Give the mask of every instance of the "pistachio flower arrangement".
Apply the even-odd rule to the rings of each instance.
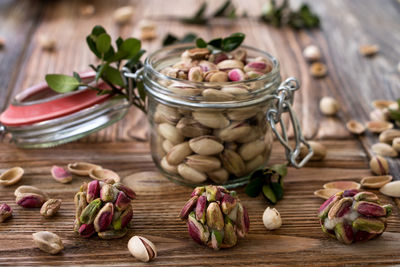
[[[337,193],[324,202],[319,209],[319,217],[322,230],[331,237],[338,239],[341,243],[350,244],[359,241],[367,241],[380,235],[385,231],[387,224],[387,219],[390,215],[392,211],[392,205],[380,205],[380,202],[378,198],[374,193],[368,192],[360,192],[356,189],[352,189]]]
[[[191,197],[186,203],[182,209],[180,214],[180,218],[187,221],[188,230],[190,235],[195,242],[208,246],[216,250],[223,248],[228,248],[236,245],[238,237],[244,238],[248,232],[250,223],[247,211],[238,198],[235,191],[230,191],[220,186],[214,186],[210,185],[195,188],[191,195]]]
[[[127,232],[127,225],[132,220],[133,213],[130,201],[136,197],[135,192],[128,187],[119,182],[115,183],[112,179],[106,182],[95,180],[88,183],[84,183],[76,194],[74,198],[76,209],[76,216],[74,224],[74,229],[81,237],[91,237],[96,232],[100,238],[107,239],[122,238]]]

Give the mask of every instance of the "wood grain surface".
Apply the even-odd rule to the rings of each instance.
[[[328,148],[327,158],[321,162],[310,162],[303,170],[290,169],[285,182],[285,197],[276,207],[283,217],[283,227],[275,231],[267,231],[262,224],[262,212],[268,206],[262,197],[250,198],[245,195],[242,187],[238,189],[240,197],[249,210],[251,225],[250,235],[232,249],[215,252],[193,242],[188,235],[185,224],[177,218],[180,208],[189,196],[191,189],[177,185],[154,173],[156,169],[151,159],[147,138],[147,120],[141,112],[133,108],[124,119],[110,127],[73,143],[51,149],[35,150],[21,150],[9,143],[10,137],[6,136],[0,146],[0,171],[16,166],[22,166],[26,173],[19,184],[9,187],[0,187],[0,203],[7,202],[14,210],[14,218],[0,225],[0,266],[88,265],[97,266],[130,266],[143,265],[131,256],[125,246],[131,235],[144,235],[157,245],[159,257],[151,264],[176,266],[223,265],[318,265],[322,266],[359,264],[363,265],[400,264],[400,219],[398,206],[389,220],[387,232],[374,241],[346,246],[328,238],[321,231],[315,214],[322,201],[313,196],[313,192],[329,180],[360,180],[361,176],[369,175],[368,160],[371,155],[370,146],[377,142],[377,136],[369,133],[357,138],[348,133],[344,126],[345,122],[353,118],[366,123],[373,99],[394,99],[400,97],[400,74],[395,70],[400,57],[400,4],[397,0],[307,1],[322,18],[321,30],[295,32],[287,28],[276,29],[260,22],[256,17],[260,12],[264,0],[233,1],[240,9],[248,11],[249,17],[233,21],[218,19],[205,26],[183,25],[177,20],[177,16],[188,15],[195,11],[201,2],[193,0],[80,1],[76,0],[44,1],[2,0],[0,4],[0,36],[5,39],[6,45],[0,52],[0,106],[3,111],[16,93],[43,80],[46,73],[70,73],[75,70],[86,70],[94,60],[84,40],[94,25],[101,24],[115,37],[139,36],[138,22],[145,17],[156,21],[158,39],[143,42],[144,47],[150,52],[160,48],[162,39],[168,32],[181,36],[188,32],[193,32],[207,39],[240,31],[246,34],[246,44],[268,51],[280,60],[282,77],[294,76],[300,79],[303,88],[297,93],[294,106],[307,139],[320,139]],[[97,238],[83,239],[76,236],[72,230],[74,209],[72,200],[81,183],[89,179],[76,177],[70,185],[59,184],[51,178],[50,169],[53,164],[64,165],[72,161],[89,161],[117,171],[137,192],[138,198],[134,203],[134,216],[128,235],[120,240],[105,241]],[[51,220],[43,218],[37,209],[23,209],[15,204],[13,193],[16,187],[23,184],[39,186],[53,197],[61,198],[63,203],[59,214]],[[41,230],[50,230],[60,235],[66,247],[60,255],[48,255],[35,248],[30,234]],[[322,79],[311,78],[308,65],[301,52],[308,44],[316,44],[321,48],[324,62],[328,65],[328,76]],[[321,96],[333,96],[340,101],[342,108],[336,117],[324,117],[316,107]],[[123,5],[132,5],[136,11],[131,23],[120,28],[112,21],[111,11]],[[379,44],[382,50],[375,56],[369,59],[358,54],[359,44]],[[55,52],[44,52],[37,41],[44,34],[58,40]],[[270,163],[279,163],[285,161],[282,147],[276,141]],[[97,11],[90,17],[81,15],[79,11],[85,3],[93,3]],[[400,160],[390,158],[391,172],[395,179],[400,179]],[[209,1],[209,11],[220,5],[223,1]],[[148,170],[147,178],[128,176]],[[385,202],[394,204],[396,200],[379,195]],[[299,6],[300,0],[291,0],[292,6]]]

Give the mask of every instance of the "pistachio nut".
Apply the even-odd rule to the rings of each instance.
[[[211,82],[214,83],[223,82],[227,82],[228,80],[228,75],[226,72],[222,71],[209,71],[205,73],[205,81]]]
[[[372,157],[369,163],[370,168],[373,173],[377,175],[385,175],[389,173],[389,166],[387,160],[381,156],[377,155]]]
[[[228,172],[233,174],[238,177],[242,176],[245,172],[246,168],[245,164],[239,154],[231,150],[226,149],[220,154],[220,158],[224,167]]]
[[[45,202],[42,206],[39,213],[45,217],[51,217],[55,215],[57,213],[61,206],[62,200],[60,199],[49,199],[49,200]]]
[[[247,53],[245,49],[239,48],[237,49],[235,49],[232,53],[233,57],[235,60],[239,60],[243,62],[246,62]]]
[[[10,169],[9,169],[4,172],[0,175],[0,185],[7,186],[13,185],[19,182],[21,179],[24,173],[24,169],[23,169],[20,167],[15,167]]]
[[[385,225],[383,221],[377,218],[358,217],[352,224],[353,228],[357,229],[358,230],[376,234],[380,234],[384,231],[385,227]]]
[[[117,196],[115,203],[115,206],[118,211],[120,211],[124,210],[130,206],[131,200],[123,191],[120,191]]]
[[[250,173],[252,171],[262,166],[265,162],[265,160],[263,156],[261,155],[257,155],[256,157],[251,160],[246,162],[246,172]]]
[[[364,56],[369,57],[370,57],[376,54],[379,50],[379,45],[375,44],[367,44],[365,45],[360,45],[359,48],[359,53]]]
[[[98,212],[101,208],[102,204],[101,200],[98,198],[89,203],[88,204],[83,210],[81,214],[79,219],[82,224],[92,224]]]
[[[359,122],[355,120],[351,120],[346,123],[346,127],[350,133],[355,134],[359,135],[362,134],[365,130],[366,129],[364,125]]]
[[[148,262],[152,260],[157,257],[157,251],[155,245],[149,240],[143,237],[139,236],[134,236],[129,240],[128,245],[128,249],[133,256],[137,259],[144,262]]]
[[[207,225],[204,225],[198,221],[197,221],[195,216],[195,212],[191,212],[188,217],[188,227],[189,233],[193,240],[200,244],[204,244],[208,241],[210,234]]]
[[[94,234],[95,232],[94,226],[92,222],[91,224],[81,224],[78,230],[78,232],[81,237],[88,238]]]
[[[311,147],[313,151],[313,155],[310,160],[312,161],[316,161],[323,160],[325,157],[327,153],[327,149],[326,148],[323,144],[313,141],[308,141],[308,142]],[[299,153],[300,158],[303,158],[308,154],[308,150],[306,146],[302,145],[300,149],[300,155]]]
[[[251,129],[248,134],[242,137],[235,140],[236,142],[241,143],[248,143],[256,140],[262,137],[263,133],[263,131],[259,126],[251,126]]]
[[[183,162],[185,158],[193,153],[190,147],[188,142],[184,142],[174,146],[168,153],[166,157],[167,162],[172,165],[177,165]]]
[[[385,143],[377,143],[373,145],[372,146],[371,148],[374,153],[380,156],[396,157],[398,156],[398,152],[392,148],[393,147]]]
[[[222,87],[220,90],[221,92],[230,94],[236,96],[243,95],[249,93],[249,92],[248,88],[242,85],[229,85]]]
[[[33,193],[20,193],[16,198],[16,203],[21,206],[25,208],[36,208],[41,207],[46,200],[43,196],[44,195],[41,195]]]
[[[181,60],[183,61],[180,61],[174,64],[172,67],[173,68],[186,72],[188,72],[191,67],[193,66],[192,62],[185,60]]]
[[[168,90],[180,96],[196,96],[201,94],[202,90],[203,89],[198,88],[185,84],[177,82],[174,82],[168,86]]]
[[[29,186],[23,185],[24,186],[20,186],[15,190],[14,194],[17,198],[20,194],[32,193],[43,196],[44,199],[47,200],[49,198],[47,193],[38,188],[33,186]]]
[[[63,183],[68,183],[72,181],[72,177],[71,173],[70,173],[62,167],[54,165],[51,170],[52,177],[58,182]]]
[[[205,187],[203,186],[199,186],[201,187],[196,187],[192,192],[191,197],[195,196],[199,196],[203,194],[205,191]]]
[[[195,213],[196,219],[202,223],[203,224],[205,224],[206,220],[206,215],[207,201],[207,197],[202,195],[203,196],[199,196],[199,197],[196,204]]]
[[[344,216],[349,210],[349,207],[351,207],[353,203],[353,199],[349,197],[344,197],[335,203],[330,209],[328,214],[328,218],[331,219],[335,218],[335,217],[339,218]]]
[[[351,226],[345,223],[341,223],[341,222],[335,225],[335,234],[337,239],[343,243],[347,244],[351,244],[352,243],[354,239],[353,230]]]
[[[197,66],[190,68],[190,69],[188,73],[188,80],[194,82],[202,82],[203,80],[203,71],[201,67]]]
[[[331,97],[323,97],[320,101],[319,105],[320,109],[321,112],[325,115],[335,115],[338,111],[340,109],[340,105],[338,101],[335,99]]]
[[[201,183],[207,180],[207,178],[206,174],[195,169],[191,167],[184,163],[182,163],[178,165],[177,170],[178,168],[178,173],[185,179],[194,183]]]
[[[207,72],[213,70],[218,70],[218,67],[216,65],[209,61],[205,60],[201,60],[198,65],[202,70],[203,72]]]
[[[220,52],[221,53],[212,54],[210,55],[209,60],[210,61],[215,63],[216,64],[217,64],[222,61],[228,59],[228,55],[226,53]]]
[[[162,142],[163,151],[164,149],[165,153],[167,153],[171,150],[174,145],[170,140],[166,139]]]
[[[394,181],[386,184],[380,188],[380,192],[385,195],[393,197],[400,197],[400,181]]]
[[[394,138],[392,144],[393,149],[398,152],[400,153],[400,137],[396,137],[398,138]]]
[[[90,163],[84,162],[76,162],[74,163],[69,163],[67,167],[69,172],[77,175],[84,176],[89,176],[90,169],[91,170],[95,168],[98,169],[98,168],[102,168],[101,166]]]
[[[116,182],[120,182],[120,177],[118,174],[111,170],[107,169],[91,169],[89,173],[90,178],[97,180],[101,180],[100,181],[108,179],[113,180]]]
[[[204,126],[216,129],[227,127],[229,125],[229,121],[222,113],[218,112],[210,112],[196,111],[192,113],[194,119]]]
[[[211,239],[207,245],[215,250],[219,250],[221,247],[223,241],[224,233],[222,230],[219,230],[211,229]]]
[[[61,238],[57,235],[51,232],[47,231],[40,231],[42,232],[37,232],[33,234],[32,233],[33,240],[37,247],[41,250],[50,254],[57,254],[63,249],[64,249]]]
[[[120,191],[110,184],[105,184],[101,187],[100,192],[100,197],[101,201],[106,202],[114,202],[116,199],[119,192]]]
[[[183,136],[188,137],[196,137],[204,135],[208,135],[212,130],[204,126],[195,120],[191,118],[183,117],[185,118],[180,119],[176,126],[177,129]],[[214,90],[212,89],[207,89],[204,91],[209,90]]]
[[[77,192],[74,197],[74,201],[76,210],[75,217],[77,218],[80,223],[79,219],[83,210],[84,210],[87,205],[86,198],[86,193],[84,192]]]
[[[229,217],[225,217],[225,222],[223,240],[223,247],[232,247],[236,245],[237,243],[237,237],[234,226],[232,220],[229,219]]]
[[[221,209],[223,213],[227,215],[235,208],[237,204],[237,200],[229,194],[224,194],[221,201]]]
[[[223,168],[222,168],[209,172],[207,172],[208,177],[215,183],[218,184],[222,184],[226,183],[229,177],[229,173]]]
[[[376,133],[380,133],[393,128],[393,124],[389,122],[385,121],[369,121],[368,123],[367,121],[366,128],[371,132]]]
[[[265,147],[264,140],[258,140],[251,142],[241,145],[238,151],[239,155],[241,156],[243,160],[248,161],[253,159],[257,156],[261,154],[265,149]]]
[[[127,233],[127,229],[125,226],[125,228],[118,230],[113,229],[104,231],[102,232],[98,232],[98,236],[102,239],[108,240],[111,239],[118,239],[124,237]]]
[[[219,206],[216,202],[212,202],[208,205],[206,213],[207,226],[210,228],[215,229],[220,231],[223,230],[224,224],[224,219],[223,215]]]
[[[111,224],[113,219],[114,211],[114,207],[113,203],[108,202],[100,209],[95,218],[93,223],[95,228],[96,232],[102,232],[106,230]]]
[[[186,202],[180,213],[179,217],[182,219],[187,219],[189,215],[189,213],[193,210],[196,205],[199,198],[199,197],[200,196],[194,195]]]
[[[326,76],[328,70],[326,65],[320,62],[313,62],[310,67],[310,71],[311,75],[317,78],[321,78],[325,76]]]
[[[224,150],[224,146],[219,142],[218,141],[216,137],[209,135],[206,135],[195,138],[194,138],[189,141],[189,145],[191,149],[191,150],[200,155],[208,156],[217,154],[223,151]]]
[[[176,108],[161,104],[158,104],[156,108],[155,112],[153,116],[153,119],[155,123],[165,123],[176,124],[179,120],[181,117],[181,115]]]
[[[175,165],[170,165],[166,159],[166,157],[163,157],[161,160],[160,164],[163,170],[165,170],[165,171],[173,174],[177,174],[178,172],[177,166]]]
[[[221,193],[221,192],[217,186],[209,185],[207,186],[205,186],[206,192],[207,201],[210,202],[216,201],[220,201],[222,196]]]
[[[96,199],[100,197],[100,183],[98,180],[94,180],[94,181],[89,182],[87,187],[86,198],[87,203],[89,203],[95,199]]]
[[[75,219],[73,224],[73,228],[74,232],[79,233],[79,229],[81,225],[81,224],[79,220],[80,219]]]
[[[10,206],[5,203],[4,203],[0,205],[0,223],[4,222],[5,221],[12,216],[12,210]]]
[[[244,65],[242,61],[234,59],[227,59],[218,63],[217,66],[219,70],[229,70],[237,68],[238,69],[243,69],[244,67]]]
[[[198,47],[187,50],[187,56],[193,60],[195,60],[204,59],[208,57],[208,55],[212,52],[209,49],[205,48],[196,48]]]
[[[233,121],[230,125],[225,128],[222,129],[215,132],[216,135],[222,140],[226,142],[232,142],[244,137],[245,136],[250,133],[251,128],[246,121]]]
[[[360,183],[363,187],[379,189],[380,188],[392,180],[392,176],[388,175],[385,175],[381,176],[373,176],[363,177]]]
[[[115,183],[113,186],[119,190],[125,193],[125,195],[131,199],[135,199],[136,197],[136,193],[129,187],[123,184],[118,182],[119,183]]]
[[[320,50],[317,46],[313,45],[308,45],[303,51],[303,56],[307,59],[305,60],[312,61],[316,61],[320,60],[321,56],[321,54]]]
[[[248,233],[249,229],[250,223],[247,211],[245,207],[239,202],[237,205],[238,205],[237,216],[236,222],[237,226],[236,232],[239,237],[243,238]]]
[[[314,191],[314,195],[321,198],[325,199],[329,199],[329,198],[337,193],[342,191],[341,189],[333,188],[323,188],[325,189],[321,189]]]
[[[133,212],[131,204],[130,206],[121,213],[122,212],[114,212],[113,220],[112,221],[112,225],[115,231],[116,230],[120,230],[124,228],[128,225],[131,220],[133,216]]]
[[[178,144],[183,142],[184,138],[180,132],[178,131],[176,127],[167,123],[161,123],[160,125],[159,123],[158,129],[159,133],[166,139],[170,140],[173,144]]]
[[[248,63],[244,67],[244,71],[247,72],[254,71],[262,73],[266,73],[271,71],[272,68],[271,65],[264,61],[259,61],[255,60]]]
[[[186,157],[185,162],[188,166],[202,172],[207,172],[215,170],[220,168],[221,167],[221,163],[219,159],[215,157],[210,156],[196,155],[191,155]]]
[[[371,217],[377,217],[386,216],[386,209],[379,205],[379,204],[367,201],[359,201],[352,207],[359,213],[366,216]]]
[[[376,100],[372,102],[372,104],[375,108],[380,109],[384,109],[388,108],[393,105],[396,105],[397,103],[396,101],[386,100]]]
[[[400,138],[400,130],[396,129],[390,129],[383,131],[379,136],[379,141],[382,143],[392,144],[393,140],[396,138]]]
[[[254,116],[259,112],[259,108],[257,107],[249,107],[247,108],[243,108],[237,109],[227,112],[227,115],[229,119],[239,121],[248,119]]]
[[[202,91],[202,95],[206,101],[218,102],[221,101],[229,101],[234,99],[235,97],[233,94],[214,89],[204,89],[206,90]]]
[[[359,201],[363,201],[374,202],[379,203],[379,198],[374,193],[368,192],[360,192],[355,195],[354,196],[354,200]]]
[[[234,82],[238,81],[242,81],[246,79],[246,77],[245,73],[240,69],[236,68],[231,70],[228,72],[228,77],[230,81],[234,81]]]
[[[320,207],[318,213],[318,217],[321,219],[323,219],[327,217],[330,210],[333,206],[334,205],[339,201],[343,194],[343,192],[339,192],[330,196]]]

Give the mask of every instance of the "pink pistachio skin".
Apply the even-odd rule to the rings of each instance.
[[[95,229],[93,224],[82,224],[79,228],[78,232],[82,237],[87,238],[91,236],[95,233]]]
[[[0,222],[3,222],[12,216],[12,210],[10,206],[5,203],[4,203],[0,205]]]
[[[55,178],[62,180],[63,179],[71,176],[71,174],[62,167],[54,165],[55,166],[52,166],[51,172]]]
[[[233,69],[228,72],[228,77],[230,81],[242,81],[246,79],[246,76],[244,72],[240,69]]]
[[[94,222],[95,226],[95,230],[98,232],[101,232],[107,230],[107,229],[110,225],[112,221],[114,213],[114,205],[111,203],[107,203],[99,212]]]
[[[343,197],[352,197],[359,193],[359,190],[355,189],[350,189],[352,190],[345,190],[343,193]]]
[[[89,181],[87,188],[87,196],[86,194],[87,202],[89,203],[95,199],[99,198],[100,196],[100,183],[98,180],[94,180],[90,182]]]
[[[115,183],[114,186],[119,190],[125,193],[127,197],[128,196],[131,199],[136,199],[136,194],[133,190],[126,186],[121,183]]]
[[[205,188],[203,187],[196,187],[193,191],[191,195],[191,197],[198,196],[200,196],[204,191],[205,193]]]
[[[199,230],[193,222],[189,221],[188,222],[188,231],[190,235],[195,242],[199,244],[202,244],[202,242],[200,238],[200,232]]]
[[[228,59],[228,56],[227,55],[223,53],[220,53],[215,55],[214,63],[217,64],[223,61]]]
[[[193,209],[196,205],[197,201],[199,197],[197,196],[193,196],[192,198],[187,201],[182,209],[180,215],[178,216],[182,219],[187,219],[189,214]]]
[[[264,62],[258,61],[252,61],[254,62],[250,62],[244,67],[244,71],[247,72],[251,71],[255,71],[259,72],[264,73],[268,72],[270,68],[268,64]]]
[[[21,196],[18,196],[17,199],[17,204],[25,208],[40,208],[43,204],[45,201],[45,200],[42,196],[35,194],[25,194]]]
[[[121,228],[125,228],[129,223],[131,220],[133,216],[133,213],[132,209],[129,209],[125,211],[121,216],[122,217],[121,224]]]
[[[115,202],[115,207],[120,211],[124,210],[130,205],[131,201],[131,199],[127,197],[125,193],[121,191],[118,194],[117,198]]]
[[[358,203],[357,204],[357,212],[358,212],[363,215],[370,217],[377,217],[384,216],[386,215],[386,211],[383,207],[378,204],[367,202],[362,201]]]
[[[222,199],[221,206],[223,213],[227,215],[231,212],[236,205],[237,203],[236,199],[229,194],[225,194]]]
[[[196,219],[204,223],[205,221],[206,210],[207,200],[206,196],[200,196],[197,201],[196,210],[195,208]]]

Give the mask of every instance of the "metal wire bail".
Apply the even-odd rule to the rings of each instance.
[[[267,119],[270,124],[273,131],[280,142],[284,146],[286,154],[287,159],[293,167],[299,168],[303,167],[313,155],[313,152],[311,147],[306,141],[303,136],[300,125],[290,103],[293,98],[294,92],[300,88],[300,84],[296,78],[291,77],[285,80],[280,86],[277,90],[277,95],[273,96],[277,100],[276,104],[276,108],[269,109],[266,115]],[[289,112],[290,120],[294,130],[295,145],[294,149],[290,146],[287,134],[287,130],[285,125],[282,119],[282,114],[285,112]],[[299,156],[301,144],[303,144],[307,147],[308,151],[307,156],[303,158],[300,162],[297,162],[297,157]],[[276,124],[279,123],[282,131],[282,135],[278,132]]]

